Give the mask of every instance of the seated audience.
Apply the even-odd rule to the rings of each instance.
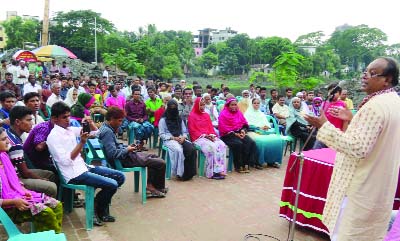
[[[223,179],[226,174],[226,146],[223,141],[218,138],[215,132],[209,115],[205,111],[205,102],[203,98],[198,97],[195,101],[193,108],[189,116],[188,121],[189,134],[193,143],[199,146],[205,157],[206,167],[206,174],[207,178],[219,179]]]
[[[163,99],[163,104],[159,109],[155,111],[154,115],[155,119],[153,125],[155,126],[153,127],[158,127],[159,122],[163,115],[165,111],[166,107],[166,106],[168,102],[171,98],[171,96],[166,95]]]
[[[233,153],[233,160],[236,171],[240,173],[249,173],[249,166],[254,166],[258,167],[258,162],[256,158],[256,151],[257,151],[255,142],[248,136],[246,132],[249,126],[247,122],[242,113],[238,110],[236,98],[230,98],[226,101],[224,109],[221,112],[219,118],[219,128],[221,139],[227,145]]]
[[[303,117],[308,113],[303,109],[309,107],[303,107],[301,103],[301,99],[297,97],[293,97],[291,100],[291,103],[289,107],[290,111],[289,117],[287,119],[286,130],[286,134],[290,135],[301,140],[301,143],[304,143],[307,139],[309,135],[312,128],[310,124]],[[312,149],[316,138],[314,133],[313,135],[307,144],[304,148],[305,151]]]
[[[38,93],[38,91],[42,89],[40,85],[41,84],[36,83],[36,79],[34,75],[32,74],[30,74],[28,78],[28,83],[25,83],[23,88],[24,94],[25,96],[27,93],[34,92]]]
[[[315,116],[320,116],[321,112],[320,113],[321,109],[323,100],[321,97],[316,97],[313,99],[312,110],[313,108],[312,114]]]
[[[178,113],[178,103],[174,100],[170,100],[167,104],[167,108],[164,114],[159,123],[159,135],[164,144],[168,149],[169,155],[171,162],[171,167],[172,175],[175,175],[179,178],[184,181],[192,179],[192,177],[196,175],[196,150],[191,142],[187,140],[188,134],[185,124],[181,118]]]
[[[124,96],[123,94],[119,95],[119,93],[115,86],[109,86],[108,91],[110,92],[110,96],[108,97],[107,98],[105,103],[106,107],[109,107],[114,106],[124,110],[126,101]]]
[[[64,101],[69,107],[71,107],[75,104],[77,103],[78,97],[78,90],[74,88],[72,92],[68,92],[68,93]]]
[[[215,130],[217,131],[218,125],[218,118],[219,116],[217,108],[212,102],[211,96],[207,93],[203,95],[203,97],[205,104],[205,112],[208,113],[212,122],[212,124]],[[217,132],[216,132],[217,134],[219,133]]]
[[[7,213],[15,223],[30,222],[32,221],[34,227],[37,232],[53,230],[57,233],[61,233],[62,227],[63,210],[61,202],[44,194],[28,190],[23,187],[20,182],[13,166],[6,152],[8,151],[9,144],[9,140],[4,129],[0,127],[0,205]]]
[[[118,143],[115,135],[125,116],[124,111],[112,106],[106,114],[106,120],[102,125],[99,130],[98,136],[100,141],[104,147],[105,154],[110,164],[114,166],[114,160],[119,159],[123,167],[148,167],[147,189],[149,193],[148,197],[164,197],[168,190],[165,186],[165,169],[166,167],[165,162],[154,154],[150,154],[138,151],[137,147],[133,145],[128,146]]]
[[[24,95],[24,105],[32,111],[32,122],[33,126],[37,126],[36,125],[41,123],[44,122],[43,118],[39,115],[40,103],[40,97],[39,93],[35,92],[31,92]]]
[[[38,93],[41,95],[40,101],[41,100],[39,112],[40,116],[46,121],[50,119],[50,112],[51,108],[50,107],[46,105],[46,103],[48,99],[52,93],[50,90],[44,89]]]
[[[9,115],[10,110],[14,107],[16,102],[16,98],[14,93],[10,91],[4,91],[0,93],[0,102],[1,106],[0,113],[0,127],[3,127],[4,129],[8,129],[10,124]]]
[[[97,194],[95,198],[94,210],[95,216],[94,225],[102,225],[102,222],[115,222],[115,218],[109,214],[109,207],[112,198],[118,188],[125,182],[125,177],[123,173],[103,166],[87,166],[81,155],[82,150],[91,133],[83,132],[81,127],[70,127],[69,116],[70,118],[70,109],[64,102],[56,102],[51,109],[51,117],[54,127],[47,138],[47,142],[48,148],[61,174],[67,183],[72,184],[93,186],[93,187],[102,189]],[[86,117],[81,121],[88,121],[92,131],[98,130],[94,123],[90,118]],[[80,137],[80,141],[77,144],[77,137]]]
[[[252,99],[252,103],[249,107],[244,115],[250,127],[251,127],[248,135],[251,139],[255,141],[257,147],[258,153],[258,160],[259,164],[263,167],[270,165],[279,168],[282,160],[282,147],[283,145],[281,137],[278,135],[264,132],[271,128],[271,126],[264,113],[260,112],[260,99]],[[281,98],[283,104],[284,102],[284,98]]]
[[[286,125],[286,118],[290,117],[289,116],[289,108],[286,104],[285,106],[285,97],[281,95],[279,96],[278,97],[278,102],[272,107],[272,111],[274,115],[278,120],[278,123],[281,125]]]
[[[53,104],[57,102],[62,101],[62,99],[60,95],[61,87],[59,83],[52,83],[51,88],[52,93],[48,99],[47,98],[46,105],[51,108]]]
[[[23,141],[21,137],[23,133],[31,131],[32,125],[32,111],[28,108],[24,106],[15,106],[10,112],[10,128],[5,130],[10,142],[10,147],[8,154],[12,163],[16,169],[17,174],[20,180],[27,189],[42,193],[55,198],[57,194],[57,187],[55,183],[56,180],[53,172],[47,170],[35,169],[29,169],[25,161],[23,149]]]
[[[237,104],[239,109],[242,114],[244,114],[251,103],[250,94],[251,93],[247,90],[243,90],[242,93],[242,98]]]
[[[133,125],[133,129],[135,136],[135,138],[138,142],[139,146],[139,150],[143,150],[144,142],[146,140],[150,137],[154,129],[153,125],[148,121],[148,116],[146,112],[146,108],[145,104],[141,99],[141,89],[137,88],[137,89],[132,90],[132,99],[128,101],[125,107],[126,117],[129,123],[129,125]]]
[[[178,110],[180,117],[184,122],[186,125],[188,117],[192,109],[193,105],[193,93],[192,89],[188,88],[185,88],[183,92],[183,98],[182,103],[178,105]]]
[[[145,101],[146,109],[150,123],[153,123],[155,119],[154,115],[155,111],[159,109],[162,106],[163,102],[156,94],[156,92],[154,88],[153,87],[149,87],[147,91],[149,96],[149,98]]]

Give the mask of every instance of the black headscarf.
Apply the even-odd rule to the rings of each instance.
[[[164,116],[168,131],[175,137],[181,136],[182,132],[182,120],[179,115],[178,107],[178,103],[174,100],[172,99],[167,102],[167,107],[163,115],[163,118]]]

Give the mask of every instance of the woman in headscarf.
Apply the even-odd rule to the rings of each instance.
[[[314,117],[315,116],[320,116],[321,112],[320,113],[321,109],[323,100],[321,97],[315,97],[313,100],[312,104],[313,110]]]
[[[172,175],[175,175],[179,178],[184,181],[189,180],[196,174],[196,160],[197,154],[193,144],[188,140],[187,141],[188,135],[187,128],[182,120],[179,115],[177,102],[172,99],[167,102],[167,108],[164,113],[163,117],[160,119],[158,127],[159,129],[159,135],[163,142],[166,147],[167,147],[171,162],[171,167]]]
[[[221,139],[225,144],[229,146],[233,153],[233,160],[236,171],[240,173],[249,173],[249,165],[253,166],[257,163],[256,156],[256,145],[254,141],[246,134],[248,128],[248,124],[242,113],[238,110],[238,106],[235,98],[229,98],[226,102],[224,108],[221,112],[219,118],[219,128]]]
[[[279,168],[282,161],[283,145],[282,140],[280,136],[275,134],[275,132],[271,134],[264,132],[271,128],[271,126],[264,113],[261,112],[260,107],[260,101],[258,98],[252,100],[252,104],[249,107],[244,115],[247,121],[250,126],[254,131],[249,132],[248,134],[255,142],[257,147],[258,153],[258,158],[259,164],[263,167],[270,165],[274,167]]]
[[[95,101],[95,98],[91,95],[87,93],[83,93],[79,94],[77,102],[71,108],[71,118],[72,118],[80,122],[81,122],[84,117],[86,116],[90,116],[90,108]]]
[[[195,101],[191,112],[188,118],[188,124],[189,132],[192,142],[199,146],[201,150],[204,154],[206,158],[206,174],[207,178],[219,179],[223,179],[226,174],[226,168],[225,164],[226,156],[226,145],[219,139],[218,139],[211,121],[209,114],[205,112],[205,108],[206,104],[203,98],[198,97]]]
[[[290,112],[290,114],[288,118],[287,117],[286,133],[291,135],[296,138],[299,138],[301,141],[301,143],[304,143],[308,137],[310,133],[311,129],[311,125],[304,119],[304,117],[307,113],[302,109],[304,109],[301,103],[301,99],[297,97],[293,97],[295,98],[292,98],[289,106]],[[310,139],[306,146],[304,148],[305,152],[307,150],[313,149],[312,148],[316,139],[315,134],[310,138]]]
[[[78,98],[78,89],[73,89],[73,91],[72,92],[68,92],[67,95],[66,99],[63,101],[70,107],[72,107],[75,103],[76,105],[76,103],[78,99],[77,96]]]
[[[61,202],[58,201],[41,193],[39,193],[25,189],[21,184],[13,166],[6,152],[8,151],[9,141],[6,133],[3,128],[0,128],[0,205],[7,213],[11,217],[15,223],[20,223],[29,221],[33,221],[33,225],[38,232],[50,230],[54,230],[57,234],[61,232],[62,224],[63,210]]]

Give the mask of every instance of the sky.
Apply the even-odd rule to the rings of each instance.
[[[365,24],[380,29],[387,34],[388,38],[387,44],[400,43],[400,29],[396,18],[399,14],[400,1],[346,0],[249,0],[245,1],[211,0],[194,1],[190,0],[77,0],[50,0],[50,15],[58,11],[83,10],[90,9],[101,14],[105,18],[112,22],[119,31],[137,31],[140,26],[145,26],[149,24],[155,24],[158,30],[185,30],[197,34],[199,29],[207,28],[222,29],[228,27],[241,33],[246,33],[253,38],[259,36],[266,37],[273,36],[286,37],[294,41],[301,35],[317,31],[323,31],[327,38],[334,31],[336,27],[344,24],[355,25]],[[19,16],[24,15],[38,16],[42,19],[44,8],[44,0],[14,0],[3,3],[0,13],[0,20],[5,20],[7,11],[17,11]]]

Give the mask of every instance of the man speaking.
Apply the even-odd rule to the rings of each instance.
[[[366,241],[382,240],[386,233],[389,221],[397,185],[400,160],[400,99],[393,87],[398,84],[399,70],[397,62],[391,58],[383,57],[372,61],[363,73],[361,83],[361,90],[367,93],[360,105],[357,113],[351,121],[345,133],[338,129],[327,121],[325,116],[317,117],[305,116],[307,121],[318,129],[317,139],[324,143],[329,147],[337,151],[334,169],[329,187],[327,199],[323,215],[323,222],[328,228],[331,234],[332,241],[345,241],[349,240]],[[340,118],[350,120],[351,116],[346,110],[338,109],[331,109],[330,113]]]

